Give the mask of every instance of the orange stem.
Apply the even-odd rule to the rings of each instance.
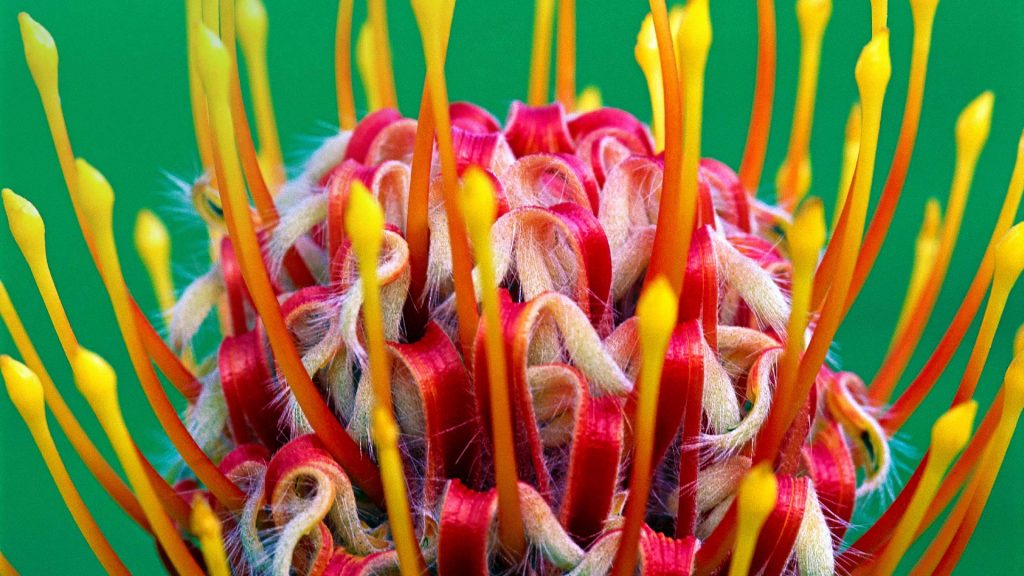
[[[750,193],[756,195],[763,169],[770,130],[775,87],[776,67],[776,29],[774,0],[757,0],[758,42],[757,68],[753,102],[745,147],[739,171],[739,177],[745,189]]]
[[[555,94],[556,98],[568,112],[575,110],[576,88],[576,0],[558,0],[558,26],[557,30]]]

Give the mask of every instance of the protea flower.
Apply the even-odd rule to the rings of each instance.
[[[914,51],[900,140],[869,224],[882,105],[890,74],[885,1],[873,2],[873,33],[855,68],[861,103],[851,116],[839,212],[830,231],[811,189],[809,146],[820,43],[831,9],[829,0],[797,0],[803,47],[794,126],[774,205],[758,198],[774,92],[775,38],[773,2],[758,1],[758,74],[747,144],[739,171],[701,154],[704,67],[712,39],[707,0],[693,0],[669,13],[663,0],[653,0],[634,49],[649,84],[654,117],[650,127],[624,110],[601,107],[597,92],[574,89],[574,1],[558,2],[555,103],[546,102],[554,0],[538,0],[529,103],[513,103],[504,124],[473,103],[448,103],[443,64],[455,2],[414,1],[428,74],[418,120],[396,112],[383,2],[374,1],[357,52],[372,111],[357,122],[349,73],[352,1],[342,1],[338,16],[338,134],[327,139],[292,180],[286,180],[265,74],[266,17],[259,0],[187,1],[192,112],[204,172],[187,190],[209,230],[211,267],[176,296],[169,277],[169,232],[150,211],[139,215],[135,240],[166,316],[153,324],[123,282],[112,226],[113,190],[98,170],[72,154],[57,94],[57,49],[46,30],[24,13],[19,19],[28,63],[39,90],[82,232],[107,291],[138,380],[181,462],[162,476],[134,445],[119,409],[114,369],[76,339],[49,272],[41,216],[27,200],[6,189],[3,200],[12,234],[27,261],[68,360],[128,479],[126,484],[85,434],[44,368],[6,292],[0,289],[0,312],[23,360],[0,359],[8,394],[24,418],[78,526],[107,572],[128,573],[75,488],[47,429],[47,407],[93,475],[129,517],[153,537],[169,571],[184,574],[479,574],[495,572],[601,574],[892,573],[912,543],[951,506],[913,573],[950,573],[978,523],[1024,403],[1024,359],[1013,362],[998,395],[976,428],[974,394],[1010,290],[1024,266],[1024,227],[1012,225],[1024,185],[1024,144],[992,238],[959,311],[923,369],[897,398],[892,395],[922,334],[949,268],[976,159],[987,138],[994,97],[984,93],[965,108],[956,125],[958,156],[946,214],[930,203],[914,254],[914,272],[890,351],[870,385],[828,357],[835,334],[865,283],[890,225],[914,149],[936,0],[914,0]],[[929,451],[893,500],[891,439],[933,388],[989,293],[965,374],[947,412],[936,418]],[[847,539],[853,508],[876,493],[889,507],[866,532]],[[259,153],[246,120],[236,60],[235,27],[249,67]],[[219,327],[219,344],[211,350],[193,342],[207,320]],[[189,404],[177,414],[158,374]]]

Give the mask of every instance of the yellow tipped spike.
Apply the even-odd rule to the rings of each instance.
[[[165,316],[169,314],[175,303],[174,286],[171,271],[171,243],[170,236],[166,227],[160,218],[150,210],[141,210],[137,217],[134,232],[134,241],[136,249],[150,278],[159,307]]]
[[[95,237],[97,258],[96,263],[115,314],[116,320],[133,366],[146,397],[165,432],[185,462],[218,499],[222,503],[232,509],[242,505],[245,494],[223,474],[198,445],[178,416],[153,368],[137,327],[131,299],[126,287],[113,234],[112,221],[114,194],[110,185],[102,174],[82,159],[75,163],[79,178],[78,193],[84,216]]]
[[[641,529],[643,524],[652,477],[654,438],[661,374],[670,337],[678,316],[678,297],[665,277],[657,277],[647,285],[638,302],[636,315],[640,342],[641,362],[634,441],[635,445],[633,464],[622,534],[613,565],[613,575],[626,576],[634,573]]]
[[[809,147],[813,121],[823,36],[831,14],[832,6],[831,0],[797,0],[796,10],[801,39],[801,48],[798,83],[787,157],[779,171],[777,181],[780,200],[792,207],[803,198],[811,184],[811,166]]]
[[[399,559],[399,566],[403,576],[415,576],[426,569],[415,538],[406,491],[406,480],[399,450],[399,435],[392,407],[389,360],[389,354],[385,339],[377,269],[385,222],[383,210],[363,184],[357,181],[352,184],[345,214],[345,229],[357,258],[364,299],[362,310],[369,354],[371,379],[374,392],[373,426],[391,529]]]
[[[956,140],[958,149],[968,156],[976,156],[980,153],[986,142],[990,132],[992,114],[994,103],[994,94],[990,91],[986,91],[973,100],[962,112],[958,118],[956,126]]]
[[[367,101],[367,108],[371,113],[384,107],[378,75],[377,55],[375,51],[375,42],[373,38],[374,32],[372,27],[368,21],[360,27],[356,42],[356,64],[364,89]]]
[[[335,81],[339,126],[341,130],[354,130],[357,121],[353,92],[351,62],[351,41],[354,0],[339,0],[335,34]]]
[[[835,207],[832,223],[833,230],[837,226],[845,204],[848,192],[852,183],[860,148],[861,110],[859,104],[853,104],[846,124],[841,169]]]
[[[391,51],[388,30],[386,0],[368,0],[368,16],[369,22],[373,29],[372,39],[373,41],[374,61],[376,65],[377,86],[379,90],[382,107],[398,109],[398,105],[395,87],[394,73],[392,67]]]
[[[158,499],[152,485],[147,477],[141,460],[124,422],[117,396],[116,377],[113,369],[103,358],[85,348],[79,348],[72,363],[76,384],[94,411],[116,454],[136,494],[156,537],[176,570],[183,575],[201,575],[202,571],[191,555]]]
[[[221,524],[206,499],[200,495],[196,495],[192,502],[191,530],[199,539],[204,560],[209,576],[230,576],[230,571],[224,549]]]
[[[787,234],[787,238],[792,264],[792,305],[786,333],[787,337],[784,351],[779,367],[779,382],[777,386],[778,402],[792,402],[796,399],[791,395],[805,341],[804,336],[807,328],[814,276],[820,252],[825,240],[826,234],[823,205],[818,198],[810,198],[796,214]]]
[[[48,263],[45,241],[45,228],[43,220],[32,203],[8,189],[3,189],[2,194],[3,202],[12,235],[29,267],[45,306],[54,326],[65,354],[70,358],[78,344],[55,285]]]
[[[915,245],[915,256],[905,298],[898,321],[893,333],[893,343],[904,330],[911,313],[919,300],[926,283],[934,267],[939,247],[939,232],[942,220],[940,204],[936,198],[929,198],[925,207],[925,212]]]
[[[586,87],[581,91],[576,100],[576,112],[583,113],[593,111],[599,109],[603,106],[603,102],[601,90],[597,87],[592,85]]]
[[[57,88],[59,55],[54,40],[46,28],[33,19],[29,14],[22,12],[17,15],[26,59],[28,63],[31,75],[40,92],[56,92]]]
[[[664,91],[661,66],[658,47],[652,14],[648,14],[644,19],[638,34],[634,54],[647,82],[652,111],[651,128],[655,141],[655,151],[660,152],[664,149],[665,141],[665,123],[664,116],[665,112]]]
[[[524,530],[519,500],[518,483],[505,349],[491,240],[491,229],[498,209],[493,183],[487,175],[475,166],[465,172],[463,192],[460,198],[461,209],[466,219],[466,225],[476,258],[485,326],[485,345],[490,395],[490,411],[495,459],[495,472],[499,506],[499,529],[502,543],[518,556],[525,551]]]
[[[76,488],[65,467],[50,433],[46,418],[43,386],[36,374],[26,366],[7,356],[0,356],[0,368],[9,396],[26,424],[67,507],[94,554],[108,573],[124,575],[130,574],[99,528]]]
[[[206,108],[205,99],[198,73],[196,54],[196,43],[195,36],[202,21],[203,0],[186,0],[186,31],[188,70],[191,108],[198,152],[204,171],[211,172],[214,164],[212,146],[212,140]]]
[[[753,556],[761,529],[776,505],[778,488],[777,480],[768,463],[762,463],[750,469],[740,484],[737,494],[737,530],[736,541],[728,576],[746,576],[749,572]]]
[[[429,91],[431,108],[436,128],[437,145],[443,182],[442,193],[448,221],[456,309],[459,328],[459,342],[464,352],[472,350],[479,318],[473,284],[471,259],[468,239],[458,196],[460,186],[456,159],[452,139],[447,86],[444,72],[445,54],[454,8],[454,0],[444,2],[413,0],[412,5],[421,35],[427,69],[426,86]]]
[[[855,70],[855,74],[860,94],[862,111],[862,140],[857,169],[858,176],[849,200],[848,224],[842,237],[832,239],[841,249],[826,300],[822,306],[816,329],[806,352],[801,359],[792,390],[793,398],[802,398],[807,394],[814,382],[842,319],[843,305],[848,294],[863,234],[873,177],[882,109],[886,87],[891,73],[888,34],[884,31],[875,36],[863,49]],[[755,462],[774,458],[784,436],[799,408],[798,403],[774,402],[769,417],[756,448]]]
[[[978,405],[973,400],[959,404],[948,411],[937,420],[932,429],[930,450],[923,474],[909,505],[883,552],[874,565],[871,574],[892,575],[912,542],[916,533],[946,471],[954,458],[966,444],[970,436]]]
[[[532,106],[539,106],[548,103],[551,52],[554,5],[554,0],[535,0],[534,25],[528,93],[528,104]]]
[[[272,190],[276,190],[285,180],[284,165],[273,106],[267,66],[267,36],[268,22],[265,8],[262,0],[238,0],[236,7],[236,22],[238,37],[247,67],[257,133],[260,145],[260,163],[263,168],[263,173],[268,175]]]

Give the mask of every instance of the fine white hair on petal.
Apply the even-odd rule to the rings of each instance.
[[[775,330],[777,333],[784,334],[790,311],[788,300],[770,273],[764,269],[754,260],[742,254],[720,233],[713,233],[711,237],[720,263],[720,271],[724,278],[724,283],[736,291],[750,307],[759,321]]]
[[[835,573],[835,561],[832,535],[823,512],[813,484],[809,483],[802,522],[796,538],[795,551],[799,571],[802,576],[827,576]]]
[[[195,279],[185,290],[175,304],[170,316],[169,328],[170,342],[172,347],[180,352],[187,348],[210,312],[225,292],[224,280],[219,265],[214,265],[208,272]]]

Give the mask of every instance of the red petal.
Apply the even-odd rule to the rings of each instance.
[[[807,477],[796,478],[791,476],[781,475],[777,477],[778,483],[778,494],[776,507],[769,516],[762,528],[751,567],[752,573],[759,573],[769,576],[781,574],[788,563],[799,530],[802,523],[810,481]]]
[[[500,132],[501,128],[497,119],[485,109],[475,104],[467,102],[452,102],[449,107],[450,120],[453,128],[457,128],[464,131],[484,133],[485,132]]]
[[[512,149],[518,157],[536,153],[570,153],[574,151],[573,141],[567,125],[564,110],[560,103],[536,107],[531,107],[519,102],[512,103],[506,123],[505,135]]]
[[[692,572],[693,561],[698,547],[698,542],[692,537],[677,539],[671,538],[645,527],[641,539],[640,559],[642,576],[689,576]]]
[[[856,491],[856,472],[851,455],[838,425],[834,422],[828,421],[818,431],[811,445],[804,447],[804,453],[819,499],[826,512],[825,516],[831,532],[838,540],[844,536],[854,508]]]
[[[283,431],[279,425],[281,413],[276,401],[276,391],[266,352],[259,332],[255,330],[223,340],[218,355],[218,365],[229,416],[229,425],[236,442],[240,444],[253,440],[249,430],[254,431],[264,446],[274,448],[284,440]]]
[[[494,490],[483,493],[471,491],[457,480],[450,482],[441,513],[441,523],[438,553],[438,573],[443,576],[460,575],[471,576],[475,575],[486,576],[488,572],[488,555],[487,546],[497,509],[497,498]]]
[[[401,114],[393,109],[385,108],[376,111],[368,115],[360,121],[352,133],[343,160],[354,160],[360,163],[365,163],[372,143],[379,133],[388,126],[402,118]]]

